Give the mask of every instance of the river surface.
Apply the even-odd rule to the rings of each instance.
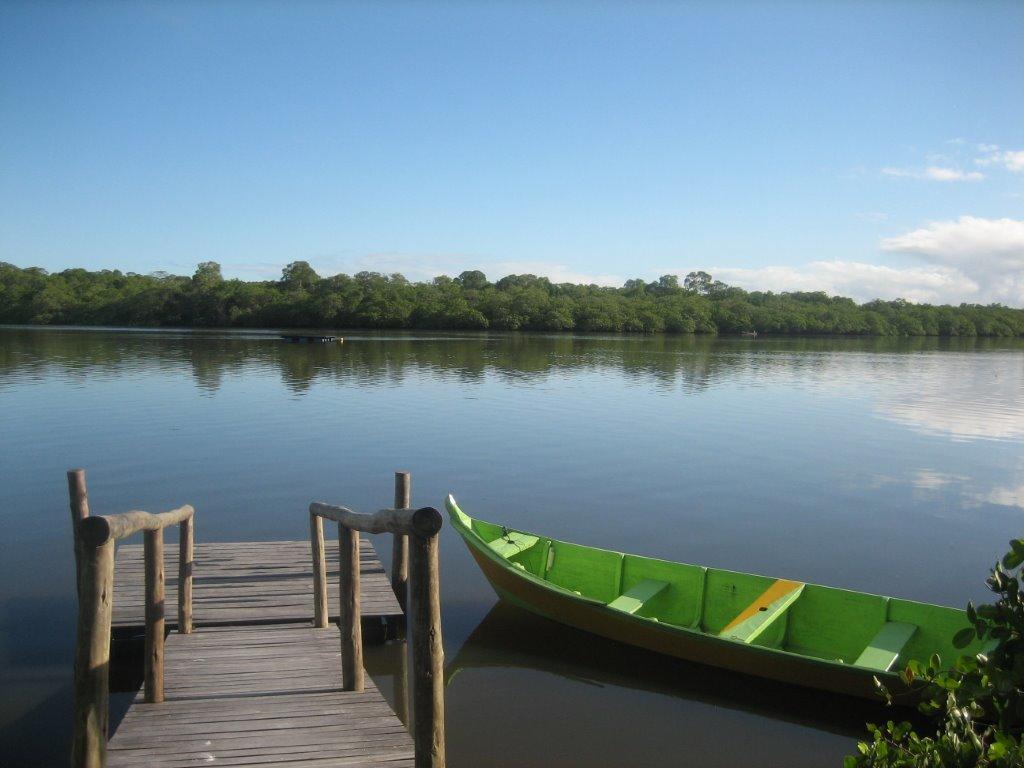
[[[15,766],[66,764],[75,606],[65,469],[85,466],[94,514],[194,504],[200,540],[300,539],[308,536],[306,507],[315,498],[370,511],[391,504],[394,469],[412,471],[414,504],[440,507],[450,490],[469,514],[555,537],[647,555],[958,606],[985,597],[984,576],[1011,537],[1024,535],[1024,342],[1014,340],[720,338],[541,335],[346,334],[345,345],[291,345],[268,333],[0,328],[0,764]],[[449,765],[454,766],[840,766],[868,720],[893,716],[882,707],[734,675],[633,650],[500,606],[453,531],[445,528],[441,542]],[[398,647],[368,649],[367,666],[390,698]],[[376,548],[388,560],[389,541]]]

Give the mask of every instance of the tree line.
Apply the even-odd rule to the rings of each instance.
[[[37,267],[22,268],[0,261],[0,323],[188,327],[284,327],[449,330],[577,331],[584,332],[819,334],[894,336],[1024,336],[1024,310],[998,305],[927,305],[898,300],[863,303],[821,292],[782,292],[748,291],[721,283],[705,272],[691,272],[681,284],[674,274],[650,282],[634,278],[619,288],[561,283],[533,275],[509,275],[491,283],[481,271],[467,271],[454,278],[440,275],[429,282],[411,282],[401,275],[366,272],[320,277],[307,262],[297,261],[285,267],[279,280],[249,281],[223,278],[219,263],[202,262],[191,277],[158,272],[146,275],[111,270],[89,271],[80,268],[51,273]]]

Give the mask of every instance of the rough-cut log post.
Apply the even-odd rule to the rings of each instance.
[[[71,516],[76,575],[76,588],[80,588],[80,574],[82,554],[79,533],[79,522],[89,516],[89,510],[85,470],[80,468],[67,471],[67,477]]]
[[[341,635],[342,679],[343,691],[362,691],[364,687],[363,653],[361,629],[360,582],[360,533],[339,524],[339,547],[340,551],[339,584],[340,605],[339,626]]]
[[[441,629],[438,554],[438,535],[410,537],[410,579],[412,663],[413,668],[412,687],[415,758],[415,768],[445,768],[445,737],[443,683],[443,649]]]
[[[328,624],[328,611],[327,607],[328,599],[325,548],[323,526],[323,520],[320,516],[310,512],[310,530],[313,573],[314,627],[325,628]]]
[[[192,617],[193,613],[192,609],[194,544],[194,517],[190,517],[179,523],[179,558],[178,581],[178,632],[184,634],[190,634],[193,628]]]
[[[144,531],[145,606],[145,652],[144,675],[144,695],[146,703],[158,703],[164,701],[164,652],[165,606],[163,529]]]
[[[391,583],[393,589],[403,613],[407,611],[408,558],[409,546],[407,535],[395,533],[393,537]],[[409,472],[397,471],[395,475],[394,509],[406,509],[411,507],[411,476]]]
[[[83,547],[80,572],[79,605],[75,662],[73,715],[72,768],[101,768],[105,765],[109,715],[109,667],[114,571],[114,541],[109,541],[98,547]]]

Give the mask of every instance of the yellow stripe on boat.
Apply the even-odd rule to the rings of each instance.
[[[799,596],[805,585],[801,582],[778,579],[735,618],[720,632],[720,636],[741,640],[750,643],[763,633],[772,622],[782,615],[785,611]]]

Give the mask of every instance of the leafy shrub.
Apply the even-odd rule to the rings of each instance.
[[[971,625],[954,636],[954,646],[964,648],[976,639],[989,640],[984,653],[958,658],[951,668],[945,668],[936,654],[925,664],[912,660],[901,674],[903,682],[921,692],[919,708],[935,729],[932,735],[921,735],[908,723],[889,721],[883,726],[868,724],[870,740],[858,744],[859,755],[847,757],[843,768],[965,768],[972,765],[999,768],[1024,765],[1024,744],[1021,737],[1024,718],[1024,599],[1021,594],[1022,565],[1024,561],[1024,539],[1010,541],[1011,550],[993,568],[986,585],[998,597],[994,603],[975,607],[968,603],[967,612]],[[876,685],[891,706],[893,697],[876,677]]]

